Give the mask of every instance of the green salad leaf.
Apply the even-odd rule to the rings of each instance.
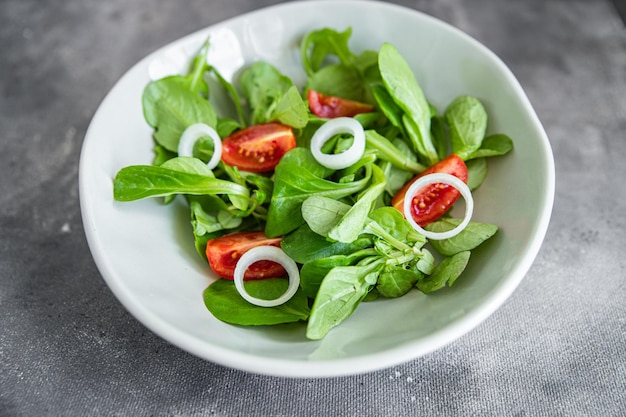
[[[304,223],[304,219],[301,211],[302,203],[309,197],[314,195],[339,199],[349,196],[362,190],[368,184],[371,173],[371,168],[363,178],[352,181],[336,182],[325,179],[321,175],[328,172],[313,159],[309,150],[301,148],[295,148],[285,155],[275,169],[274,187],[266,225],[265,232],[268,237],[274,237],[283,235],[292,231]]]
[[[282,74],[272,65],[263,61],[257,61],[244,71],[241,77],[241,86],[243,94],[252,110],[251,121],[252,125],[278,121],[296,128],[303,128],[308,120],[307,108],[297,89],[290,78]]]
[[[437,265],[432,274],[427,276],[417,283],[417,288],[426,294],[431,293],[442,288],[446,285],[451,286],[465,269],[469,260],[471,253],[470,251],[463,251],[444,259]]]
[[[434,240],[429,243],[441,254],[447,256],[451,256],[463,251],[469,251],[477,247],[497,233],[498,225],[470,221],[466,228],[454,237],[442,240]],[[462,219],[454,218],[443,218],[426,226],[426,230],[439,233],[442,233],[453,229],[461,223]]]
[[[306,320],[310,313],[307,298],[300,289],[294,296],[284,304],[273,307],[262,307],[251,304],[240,296],[232,280],[219,279],[206,288],[203,295],[205,306],[217,319],[229,323],[241,325],[252,325],[257,326],[296,322]],[[260,281],[256,280],[246,281],[246,291],[253,297],[264,299],[275,299],[281,296],[287,289],[288,281],[282,278],[272,278]]]
[[[386,42],[379,50],[379,67],[381,76],[388,93],[398,107],[403,110],[402,123],[410,138],[415,151],[419,153],[424,158],[427,165],[432,165],[439,160],[437,152],[433,144],[430,131],[431,117],[430,107],[409,65],[395,47]]]
[[[180,137],[185,129],[194,123],[204,123],[212,127],[216,126],[217,118],[214,108],[206,99],[199,94],[187,88],[187,80],[181,76],[172,76],[150,82],[145,89],[142,97],[144,116],[149,125],[155,129],[154,136],[155,141],[169,151],[176,152]]]
[[[214,194],[227,194],[233,205],[239,209],[243,210],[247,208],[249,200],[249,190],[235,183],[200,174],[184,172],[160,166],[130,166],[121,169],[116,175],[114,182],[114,198],[118,201],[131,201],[151,197],[167,196],[177,194],[205,195]]]
[[[487,113],[481,102],[476,98],[471,96],[463,95],[456,98],[448,107],[445,112],[445,118],[450,130],[452,152],[457,154],[461,159],[466,160],[480,148],[487,128]]]
[[[332,268],[324,278],[316,295],[308,322],[306,335],[309,339],[316,340],[323,338],[329,330],[350,316],[372,287],[376,284],[378,273],[382,267],[378,261],[371,264],[360,266],[339,266]]]

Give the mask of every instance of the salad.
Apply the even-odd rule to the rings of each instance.
[[[192,60],[188,74],[169,76],[149,82],[142,95],[145,121],[154,129],[154,164],[123,167],[114,177],[114,199],[121,202],[160,196],[166,205],[180,194],[188,203],[195,248],[218,278],[203,293],[204,304],[215,318],[236,325],[268,325],[305,321],[307,339],[318,340],[353,313],[361,302],[400,297],[413,290],[429,294],[455,283],[469,262],[472,250],[497,233],[497,225],[472,221],[472,191],[479,187],[487,174],[487,158],[504,155],[512,149],[513,141],[505,134],[487,134],[488,114],[478,98],[461,94],[440,112],[429,102],[405,59],[394,46],[386,42],[378,50],[352,51],[349,46],[351,30],[324,28],[307,33],[300,45],[300,59],[308,80],[300,87],[270,63],[259,60],[243,68],[239,79],[228,82],[207,59],[210,39]],[[229,97],[231,108],[218,108],[211,102],[211,89],[220,88]],[[458,199],[465,200],[465,215],[461,218],[451,215]]]

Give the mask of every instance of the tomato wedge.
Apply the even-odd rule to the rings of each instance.
[[[244,253],[253,248],[259,246],[271,246],[280,247],[281,238],[269,238],[261,231],[255,231],[251,232],[244,232],[226,235],[207,241],[206,254],[211,268],[218,276],[232,280],[234,276],[234,271],[238,261]],[[286,274],[285,270],[280,264],[270,261],[258,261],[250,266],[247,270],[244,276],[244,280],[255,280],[267,278],[281,277]]]
[[[427,186],[420,190],[414,197],[411,212],[416,223],[423,227],[428,224],[436,220],[446,212],[456,201],[460,197],[460,193],[457,189],[447,184],[440,183]],[[404,205],[405,195],[410,185],[420,177],[428,174],[437,173],[445,173],[453,175],[457,177],[467,184],[468,172],[467,167],[462,159],[455,154],[451,154],[411,180],[400,189],[394,196],[392,200],[392,205],[397,209],[404,213]]]
[[[291,127],[278,123],[269,123],[251,126],[237,131],[222,141],[222,161],[228,165],[234,166],[242,170],[252,172],[268,172],[274,169],[284,154],[296,146],[295,136]]]
[[[323,118],[352,117],[358,114],[371,112],[375,109],[372,105],[356,101],[346,99],[334,96],[327,96],[313,90],[308,90],[307,96],[308,96],[309,107],[312,113],[317,116]]]

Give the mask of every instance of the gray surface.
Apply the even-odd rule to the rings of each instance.
[[[83,233],[78,200],[77,171],[80,150],[88,122],[106,93],[129,67],[154,49],[191,32],[243,12],[278,2],[245,0],[184,1],[149,0],[73,1],[0,0],[0,416],[168,415],[261,416],[331,416],[376,415],[611,416],[626,415],[626,256],[626,163],[626,32],[609,0],[581,1],[393,1],[429,13],[462,29],[496,52],[519,78],[549,135],[556,159],[557,185],[553,218],[542,250],[524,281],[505,305],[475,330],[441,350],[394,368],[346,378],[292,380],[247,374],[205,362],[162,341],[129,315],[108,290],[93,262]]]

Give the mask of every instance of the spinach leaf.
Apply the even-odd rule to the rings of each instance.
[[[383,270],[379,276],[376,288],[381,295],[388,298],[397,298],[409,292],[421,278],[423,278],[424,274],[403,268],[403,267],[396,266],[394,267],[388,267]]]
[[[463,251],[442,260],[435,268],[434,272],[417,283],[417,288],[426,294],[433,292],[442,288],[446,285],[451,286],[466,268],[471,253],[468,251]]]
[[[484,138],[480,147],[480,148],[470,155],[467,159],[496,156],[504,155],[513,149],[513,142],[511,138],[503,134],[493,134]]]
[[[326,258],[322,258],[303,265],[300,271],[300,285],[305,295],[311,299],[315,299],[320,286],[325,276],[329,273],[331,269],[337,266],[349,266],[348,257],[339,255]]]
[[[431,245],[441,254],[445,256],[450,256],[460,252],[472,250],[494,235],[498,229],[498,225],[476,222],[470,222],[464,230],[457,235],[451,238],[442,240],[436,240],[430,241]],[[426,230],[441,233],[453,229],[461,223],[463,219],[453,218],[443,218],[426,226]]]
[[[307,149],[295,148],[285,155],[275,169],[275,175],[273,192],[268,214],[265,232],[268,237],[273,237],[283,235],[295,229],[304,223],[301,210],[302,203],[310,196],[316,195],[338,199],[349,196],[362,190],[367,184],[371,176],[371,169],[367,169],[366,175],[361,179],[345,182],[335,182],[319,177],[328,171],[319,165],[311,163],[312,156],[302,157],[302,154],[311,154]]]
[[[237,216],[222,199],[215,195],[195,196],[187,196],[190,206],[190,212],[196,250],[201,257],[206,259],[206,243],[211,239],[215,238],[224,234],[224,230],[231,230],[240,227],[243,222],[242,217]]]
[[[336,241],[347,243],[354,241],[361,234],[373,205],[385,188],[386,180],[383,172],[377,165],[372,165],[372,183],[360,197],[353,206],[327,197],[316,195],[307,198],[302,205],[302,216],[311,229],[315,232]]]
[[[218,121],[216,130],[220,138],[225,138],[229,136],[234,132],[239,129],[245,126],[245,124],[241,124],[233,119],[227,118],[219,118]]]
[[[251,118],[251,125],[260,124],[278,120],[282,123],[297,128],[305,127],[308,118],[306,106],[297,89],[290,78],[282,74],[272,65],[263,61],[257,61],[243,72],[241,78],[241,89],[252,111]]]
[[[336,171],[325,167],[317,162],[317,161],[308,149],[298,147],[291,150],[284,155],[280,162],[282,163],[299,165],[304,169],[310,172],[315,176],[321,178],[327,178]]]
[[[283,124],[296,128],[303,128],[308,123],[308,116],[307,107],[302,98],[298,90],[295,86],[291,86],[279,99],[271,116],[271,120],[277,120]]]
[[[386,193],[379,200],[378,206],[382,206],[391,205],[391,199],[397,192],[401,188],[415,175],[410,172],[396,167],[392,164],[386,161],[382,161],[378,163],[385,174],[387,181],[385,188]]]
[[[313,195],[303,201],[301,210],[303,218],[311,230],[324,237],[328,237],[328,233],[335,227],[351,208],[349,204],[344,203],[331,198],[317,195]]]
[[[407,134],[410,139],[414,150],[427,166],[430,166],[437,162],[438,155],[433,143],[429,127],[427,131],[406,114],[405,113],[402,118],[403,125]],[[427,136],[427,139],[423,139]]]
[[[116,175],[114,181],[114,199],[118,201],[132,201],[149,197],[166,196],[177,194],[208,195],[217,194],[226,194],[236,208],[243,210],[247,209],[249,198],[249,192],[247,188],[229,181],[218,179],[210,176],[194,173],[185,172],[160,166],[148,166],[138,165],[122,168]]]
[[[185,173],[189,173],[202,175],[210,177],[215,177],[211,169],[210,169],[200,160],[196,158],[183,156],[184,157],[177,157],[170,159],[159,165],[163,168]]]
[[[468,170],[468,180],[467,184],[471,191],[478,189],[486,177],[488,169],[486,158],[482,157],[481,158],[471,159],[465,162]]]
[[[426,167],[416,161],[411,152],[407,153],[400,150],[389,140],[374,130],[366,130],[365,132],[366,142],[368,147],[376,152],[377,157],[383,160],[391,163],[398,168],[406,170],[416,174],[425,171]]]
[[[323,28],[323,29],[311,31],[303,39],[300,46],[300,55],[303,66],[308,76],[312,75],[320,69],[327,60],[329,55],[336,56],[342,64],[349,65],[353,62],[354,56],[349,47],[348,42],[351,36],[352,31],[350,27],[341,33],[331,28]]]
[[[387,183],[386,190],[388,194],[382,201],[383,205],[391,206],[391,199],[397,192],[401,188],[411,179],[416,175],[408,169],[401,168],[389,162],[383,160],[378,162],[379,165],[383,170],[387,179]],[[416,162],[416,157],[407,144],[402,139],[396,138],[391,141],[394,148],[411,160]]]
[[[328,237],[336,241],[347,243],[351,242],[357,239],[362,232],[365,225],[368,220],[368,215],[372,209],[375,202],[385,189],[386,183],[386,179],[382,170],[376,165],[372,165],[372,181],[368,188],[361,194],[356,202],[339,220],[328,232]]]
[[[335,267],[346,267],[354,264],[367,255],[372,255],[371,251],[363,250],[365,251],[358,251],[348,255],[335,255],[314,260],[303,265],[300,272],[301,286],[303,291],[309,298],[314,299],[326,275]]]
[[[377,51],[367,50],[358,55],[354,54],[350,49],[348,44],[351,34],[350,28],[343,32],[339,32],[328,28],[311,32],[303,39],[300,50],[302,63],[308,76],[305,90],[314,90],[326,95],[331,95],[367,103],[374,103],[374,98],[369,84],[380,80],[380,75],[377,68],[378,55]]]
[[[441,116],[436,115],[431,118],[431,132],[435,148],[436,148],[438,156],[440,160],[444,159],[448,154],[448,138],[447,134],[445,118]]]
[[[169,151],[160,145],[156,144],[155,143],[154,150],[155,155],[152,162],[153,165],[161,165],[168,160],[173,158],[177,156],[176,152]]]
[[[192,214],[192,224],[196,235],[200,236],[213,233],[225,229],[231,229],[239,227],[242,222],[242,218],[229,209],[228,205],[223,200],[216,196],[212,195],[204,196],[189,196],[189,201]]]
[[[244,211],[235,208],[227,202],[225,198],[215,195],[186,195],[190,208],[191,223],[193,230],[195,248],[198,254],[206,261],[206,245],[209,240],[219,237],[227,233],[236,233],[242,231],[259,230],[261,222],[256,216],[250,216],[248,210]]]
[[[242,325],[271,325],[294,322],[308,319],[310,311],[306,297],[300,289],[290,300],[283,304],[275,307],[261,307],[251,304],[240,296],[232,280],[220,279],[210,285],[203,293],[203,297],[206,308],[218,319],[228,323]],[[257,298],[266,299],[276,299],[286,291],[288,284],[287,279],[277,278],[246,281],[245,286],[249,294]]]
[[[470,96],[464,95],[456,98],[448,107],[445,112],[445,118],[450,130],[450,137],[452,152],[456,154],[464,160],[468,159],[471,155],[479,149],[484,138],[487,127],[487,113],[481,102],[477,98]]]
[[[308,263],[316,259],[329,257],[335,255],[347,255],[365,248],[371,246],[371,239],[366,237],[361,237],[351,243],[331,242],[324,237],[312,231],[307,224],[304,224],[284,237],[281,242],[281,247],[286,254],[297,262],[303,264]]]
[[[354,67],[338,64],[324,67],[315,73],[307,80],[306,89],[314,90],[326,95],[330,95],[358,101],[365,102],[369,101],[369,90],[360,72]]]
[[[409,65],[393,45],[386,43],[379,50],[379,69],[384,84],[389,94],[393,99],[397,106],[403,110],[402,123],[411,141],[415,151],[421,155],[429,166],[439,161],[436,149],[432,142],[430,130],[431,116],[430,107]]]
[[[237,122],[231,121],[239,127],[245,127],[246,123],[243,109],[241,104],[241,100],[237,91],[235,87],[223,77],[219,71],[214,67],[210,68],[222,86],[226,91],[230,97],[234,105],[237,114],[238,120]],[[218,130],[218,133],[220,133],[220,137],[225,137],[229,134],[222,135],[219,129]],[[218,124],[218,129],[220,126]]]
[[[371,86],[372,92],[378,106],[390,123],[401,131],[404,136],[406,136],[406,132],[402,121],[403,111],[396,103],[383,84],[378,83]]]
[[[158,144],[170,151],[177,152],[178,142],[184,130],[189,126],[195,123],[204,123],[212,127],[217,125],[217,117],[214,109],[210,103],[200,95],[186,87],[187,81],[183,76],[173,76],[150,82],[144,90],[142,97],[144,116],[148,124],[155,129],[154,138]]]
[[[317,340],[323,338],[329,330],[351,315],[361,301],[375,284],[382,265],[379,261],[367,265],[359,266],[335,267],[327,274],[321,284],[311,310],[311,314],[308,322],[306,335],[308,339]]]
[[[274,182],[271,179],[261,175],[249,174],[245,176],[245,184],[255,187],[255,197],[259,205],[270,201],[271,195],[272,195]]]

